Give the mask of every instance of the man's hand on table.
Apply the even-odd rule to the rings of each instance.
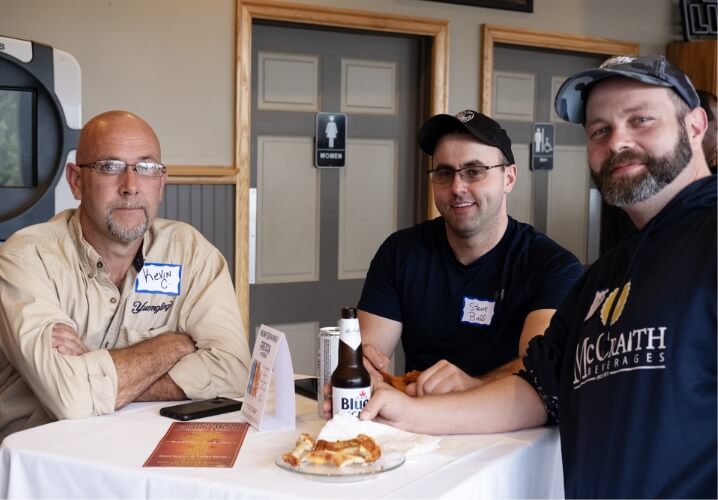
[[[52,326],[51,337],[52,347],[57,349],[60,354],[69,355],[82,355],[90,350],[85,346],[74,329],[66,324],[57,323]]]
[[[482,381],[469,375],[455,365],[445,360],[441,360],[421,373],[416,382],[406,386],[406,394],[397,390],[385,383],[382,373],[386,371],[390,363],[389,358],[372,344],[362,344],[364,363],[372,378],[373,394],[369,402],[359,417],[364,420],[373,418],[378,415],[379,420],[400,427],[408,415],[406,408],[411,405],[411,396],[422,396],[434,394],[442,394],[467,390],[481,385]],[[332,419],[332,395],[331,384],[327,383],[323,388],[324,398],[322,410],[326,420]]]
[[[406,430],[411,430],[413,425],[412,418],[422,413],[417,409],[420,405],[419,400],[409,396],[383,383],[383,386],[378,388],[362,411],[359,416],[360,420],[372,420]]]
[[[409,396],[421,396],[433,394],[443,394],[447,393],[467,390],[481,385],[482,383],[480,379],[472,377],[453,364],[445,360],[441,360],[422,372],[416,382],[408,385],[406,391]]]
[[[331,383],[327,383],[323,388],[324,397],[322,410],[324,418],[328,420],[332,418],[332,390]],[[379,392],[395,392],[406,398],[410,397],[387,384],[380,379],[379,381],[373,381],[372,388],[372,396],[367,404],[367,408],[371,403],[372,401]],[[365,420],[373,418],[363,418],[364,412],[360,413],[360,419]]]

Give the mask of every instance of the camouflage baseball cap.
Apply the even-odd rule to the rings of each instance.
[[[438,142],[443,136],[453,132],[462,131],[466,132],[474,137],[484,144],[498,148],[504,155],[510,164],[514,164],[515,162],[511,147],[511,141],[506,132],[496,121],[481,113],[471,110],[464,110],[454,116],[446,114],[439,114],[432,117],[425,122],[418,133],[418,143],[422,150],[429,155],[433,155]]]
[[[691,110],[699,105],[699,99],[695,89],[690,80],[686,75],[662,56],[651,55],[638,57],[622,56],[612,57],[603,62],[599,68],[583,71],[568,78],[562,85],[556,95],[555,106],[556,113],[563,119],[569,122],[583,124],[585,120],[585,106],[588,95],[593,85],[602,80],[612,77],[621,76],[633,79],[647,84],[671,88],[686,102]]]

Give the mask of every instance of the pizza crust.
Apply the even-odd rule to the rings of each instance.
[[[355,438],[347,440],[333,441],[319,440],[315,441],[309,434],[302,433],[293,450],[282,455],[284,461],[293,466],[297,466],[301,463],[307,463],[317,465],[332,465],[342,467],[351,464],[366,464],[374,462],[381,456],[381,449],[371,436],[360,434]]]

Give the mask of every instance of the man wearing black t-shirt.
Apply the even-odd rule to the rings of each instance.
[[[417,382],[409,387],[409,393],[420,395],[464,390],[516,371],[529,340],[545,330],[552,315],[582,271],[575,256],[544,235],[506,215],[506,197],[516,183],[517,171],[509,137],[494,119],[467,109],[455,116],[437,115],[428,120],[419,131],[418,142],[423,151],[432,156],[433,164],[430,174],[435,203],[442,216],[393,234],[381,245],[370,266],[359,305],[363,350],[369,369],[375,373],[387,367],[388,359],[400,338],[406,355],[406,370],[423,370]]]
[[[605,201],[626,211],[637,228],[587,270],[554,315],[547,331],[529,343],[522,372],[465,392],[413,399],[388,387],[379,388],[360,415],[362,419],[375,418],[407,430],[426,433],[467,433],[508,431],[555,422],[560,430],[565,492],[567,498],[715,498],[718,492],[717,435],[717,303],[716,176],[710,175],[701,145],[708,119],[688,78],[661,56],[611,58],[600,67],[571,76],[557,92],[556,111],[564,120],[585,125],[590,172]]]

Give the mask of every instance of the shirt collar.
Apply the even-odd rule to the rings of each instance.
[[[143,267],[144,265],[144,257],[143,253],[144,241],[143,239],[143,244],[139,247],[137,252],[134,258],[132,263],[135,270],[139,273]]]
[[[98,266],[98,262],[102,262],[102,258],[96,250],[85,239],[82,233],[79,214],[79,209],[76,209],[69,221],[70,231],[76,244],[76,246],[83,268],[87,271],[95,270]],[[149,248],[151,239],[150,231],[148,231],[143,239],[143,241],[133,259],[132,264],[136,272],[140,271],[144,265],[145,260],[144,256]]]

